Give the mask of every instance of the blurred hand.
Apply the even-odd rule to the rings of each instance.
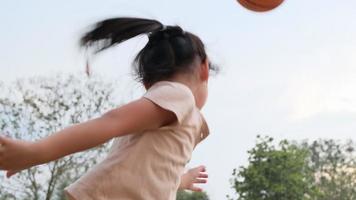
[[[22,170],[30,167],[36,165],[39,159],[39,155],[37,155],[36,150],[32,142],[28,142],[20,140],[8,138],[0,135],[0,170],[6,170],[8,178]]]
[[[194,184],[203,184],[207,183],[208,173],[207,175],[205,166],[201,165],[201,166],[196,167],[189,170],[184,174],[182,175],[181,180],[180,189],[185,189],[197,192],[201,192],[202,190],[202,188],[194,186],[196,185]]]

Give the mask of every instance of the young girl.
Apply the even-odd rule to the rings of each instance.
[[[82,46],[89,47],[95,46],[98,52],[139,35],[147,34],[149,39],[147,45],[140,51],[135,59],[135,69],[138,77],[143,84],[147,91],[143,97],[108,112],[98,118],[72,126],[41,140],[34,142],[30,142],[0,137],[0,170],[6,170],[9,177],[21,170],[58,159],[67,155],[94,147],[119,136],[120,140],[115,140],[111,150],[106,159],[87,172],[84,176],[65,189],[68,199],[80,200],[175,200],[178,188],[200,191],[193,183],[205,183],[207,176],[203,166],[197,167],[183,174],[184,168],[191,157],[192,152],[196,145],[209,135],[208,127],[199,110],[204,106],[207,96],[207,87],[210,70],[215,70],[209,63],[202,41],[194,34],[184,31],[178,26],[165,26],[158,21],[154,20],[135,18],[114,18],[98,22],[94,28],[83,36],[81,42]]]

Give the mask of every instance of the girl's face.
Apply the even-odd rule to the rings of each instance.
[[[196,103],[198,108],[200,109],[205,105],[208,95],[208,82],[207,80],[203,82],[201,82],[201,83],[196,92],[197,92],[197,97],[199,97],[195,100],[197,101]]]
[[[208,96],[208,88],[209,70],[209,63],[207,58],[204,62],[202,62],[200,67],[199,74],[199,81],[198,86],[196,92],[197,98],[196,100],[197,106],[200,110],[205,104]]]

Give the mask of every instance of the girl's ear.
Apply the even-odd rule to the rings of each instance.
[[[146,83],[143,84],[146,90],[150,89],[149,88],[149,85]]]
[[[147,91],[152,85],[152,84],[147,83],[143,83],[144,86]]]
[[[207,58],[203,61],[202,62],[200,68],[200,79],[203,81],[207,81],[209,77],[209,62]]]

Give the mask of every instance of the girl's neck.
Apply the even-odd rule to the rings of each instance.
[[[207,83],[198,80],[194,77],[190,77],[186,75],[182,74],[183,75],[178,75],[166,81],[168,81],[177,82],[183,84],[188,87],[191,91],[194,97],[196,104],[196,108],[197,106],[200,110],[202,108],[205,102],[204,92],[206,85],[203,85]]]

